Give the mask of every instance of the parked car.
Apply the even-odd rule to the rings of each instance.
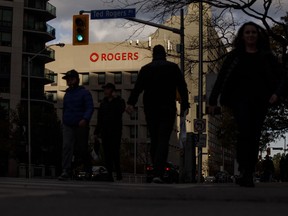
[[[107,181],[109,177],[109,175],[107,169],[103,166],[93,166],[92,169],[92,173],[91,180],[98,181]]]
[[[166,183],[179,183],[179,173],[178,169],[173,163],[169,162],[167,162],[164,169],[163,181]],[[147,183],[151,183],[153,179],[154,175],[154,169],[153,165],[148,165],[146,169],[147,179],[146,177]]]
[[[218,183],[229,183],[233,182],[233,180],[230,174],[226,171],[222,171],[218,172],[215,176],[215,182]]]
[[[208,176],[204,178],[204,182],[207,183],[215,183],[216,181],[216,180],[215,176]]]

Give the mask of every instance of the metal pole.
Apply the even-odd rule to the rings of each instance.
[[[286,155],[286,136],[285,134],[284,141],[284,155]]]
[[[31,58],[29,56],[28,58],[28,69],[27,73],[28,85],[27,105],[27,111],[28,113],[27,118],[28,136],[28,177],[30,180],[32,172],[31,165],[31,79],[31,65],[30,67],[31,62]]]
[[[134,111],[135,113],[135,117],[134,132],[134,174],[136,177],[137,171],[137,123],[138,113],[138,109]]]
[[[198,86],[198,101],[199,99],[198,108],[198,119],[202,119],[203,118],[202,114],[203,112],[203,5],[202,1],[199,1],[199,64],[199,72],[198,76],[199,81]],[[201,183],[202,173],[202,147],[198,147],[198,183]],[[200,137],[202,133],[200,132],[198,133],[199,137]]]
[[[185,10],[181,9],[181,21],[180,26],[181,24],[180,29],[180,47],[181,51],[180,56],[180,68],[183,75],[184,77],[185,75],[185,35],[184,30],[185,32],[184,21],[184,11]]]

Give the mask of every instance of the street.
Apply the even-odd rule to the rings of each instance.
[[[259,215],[263,216],[274,215],[277,213],[287,214],[288,208],[288,183],[277,183],[257,184],[256,188],[241,188],[233,184],[180,184],[166,185],[144,184],[113,183],[85,182],[78,181],[60,182],[56,180],[20,179],[0,178],[0,200],[1,216],[14,216],[18,215],[25,216],[41,216],[56,215],[66,216],[98,215],[96,216],[129,215],[145,216],[148,215],[211,215],[228,216]]]

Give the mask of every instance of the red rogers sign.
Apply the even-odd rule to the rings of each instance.
[[[135,61],[139,59],[139,53],[137,52],[126,52],[108,53],[101,53],[93,52],[90,56],[90,60],[91,62],[104,61]]]

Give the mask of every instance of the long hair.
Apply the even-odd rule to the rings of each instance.
[[[241,51],[245,50],[245,44],[243,38],[244,30],[246,26],[253,26],[257,29],[258,37],[257,42],[257,46],[258,50],[265,51],[271,51],[269,36],[267,34],[264,28],[253,22],[247,22],[242,25],[238,31],[238,32],[233,42],[233,47],[235,50],[239,50]]]

